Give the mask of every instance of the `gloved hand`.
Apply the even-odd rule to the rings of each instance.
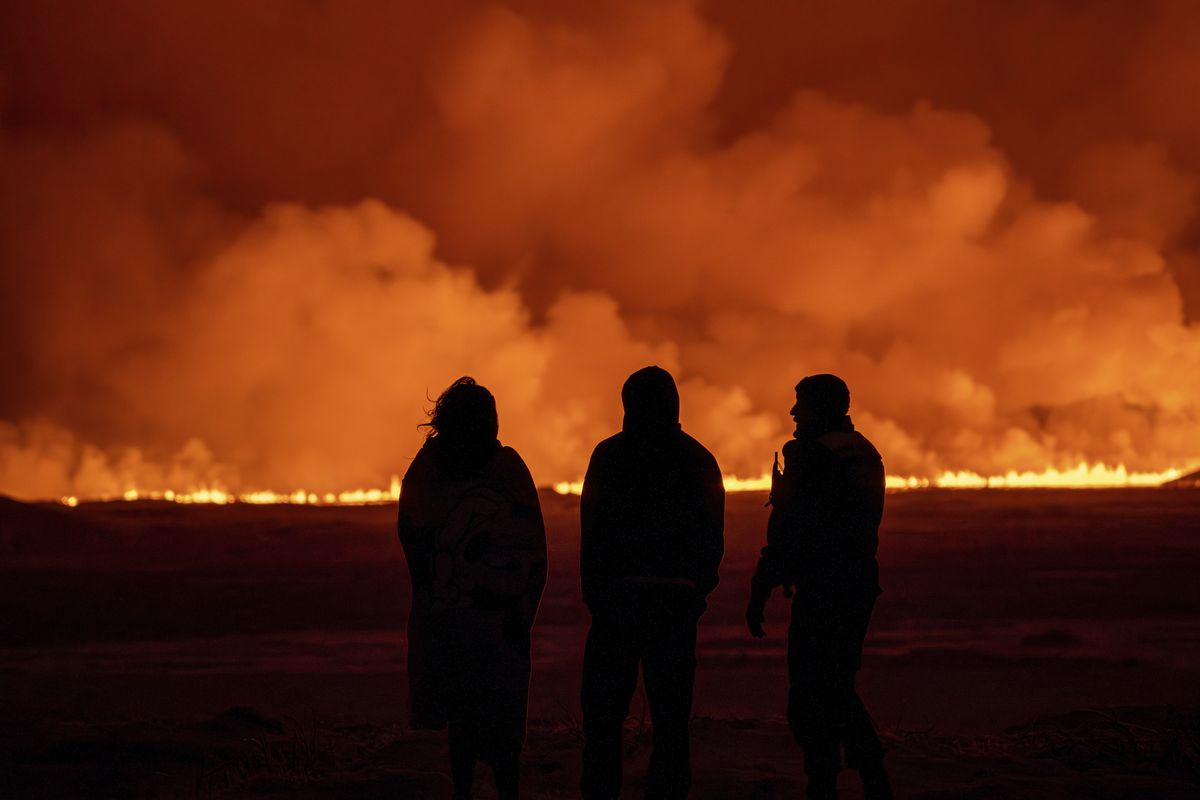
[[[771,594],[774,586],[769,580],[756,574],[751,580],[750,597],[746,612],[746,619],[747,627],[752,636],[759,638],[765,637],[765,632],[762,626],[765,618],[765,605]]]
[[[747,628],[752,636],[756,638],[763,638],[765,634],[763,623],[765,619],[765,608],[767,597],[756,592],[752,594],[745,613]]]

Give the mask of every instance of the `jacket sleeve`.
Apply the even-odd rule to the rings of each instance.
[[[601,446],[597,446],[591,457],[583,484],[580,502],[580,574],[583,602],[590,608],[599,601],[609,571],[606,550],[603,539],[603,532],[605,521],[604,503],[607,495],[603,471]]]
[[[801,443],[794,439],[783,445],[784,469],[772,492],[772,508],[767,527],[767,544],[763,547],[752,582],[752,595],[766,598],[775,587],[789,584],[792,579],[800,529],[804,523],[802,487],[811,466]]]
[[[704,465],[703,482],[703,515],[701,529],[699,572],[696,582],[702,596],[707,596],[719,583],[719,567],[724,551],[724,526],[725,492],[721,473],[716,459],[709,455]]]

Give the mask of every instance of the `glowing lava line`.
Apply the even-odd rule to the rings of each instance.
[[[936,488],[953,489],[1101,488],[1156,487],[1180,477],[1195,467],[1182,469],[1172,468],[1158,472],[1132,472],[1123,465],[1111,466],[1082,462],[1075,467],[1061,470],[1051,467],[1039,472],[1011,470],[1004,474],[987,476],[971,471],[945,471],[933,478],[890,475],[886,477],[886,489],[896,491]],[[260,505],[286,504],[293,505],[336,506],[371,505],[395,502],[400,496],[401,480],[393,475],[388,489],[357,489],[332,493],[314,493],[300,489],[290,492],[278,492],[266,490],[238,493],[218,487],[203,487],[186,491],[163,490],[150,491],[131,488],[121,495],[84,498],[69,495],[59,498],[60,503],[75,507],[82,501],[151,500],[188,504],[224,504],[241,503]],[[754,479],[728,475],[723,478],[725,489],[729,492],[770,490],[770,475],[765,474]],[[560,495],[580,495],[583,484],[581,480],[557,482],[551,488]]]
[[[933,488],[973,489],[990,488],[1100,488],[1155,487],[1180,477],[1189,470],[1172,468],[1158,472],[1131,472],[1123,465],[1112,467],[1102,464],[1091,465],[1082,462],[1073,468],[1061,470],[1051,467],[1039,472],[1011,470],[1004,474],[987,476],[971,471],[945,471],[932,478],[925,477],[888,475],[884,484],[888,490],[913,490]],[[726,492],[770,490],[770,475],[766,474],[756,478],[723,477]],[[555,483],[553,489],[560,494],[580,494],[583,481]]]
[[[1112,467],[1102,464],[1091,465],[1081,461],[1075,468],[1063,470],[1049,468],[1040,472],[1010,470],[1002,475],[984,476],[970,471],[944,472],[934,479],[933,485],[939,488],[1096,488],[1151,487],[1158,486],[1182,476],[1188,470],[1172,468],[1159,472],[1130,472],[1123,464]],[[897,488],[909,488],[908,479],[904,479],[905,485]]]
[[[171,502],[182,504],[221,504],[242,503],[260,505],[274,505],[278,504],[327,506],[334,505],[369,505],[394,502],[399,498],[401,483],[399,476],[392,476],[389,489],[357,489],[331,493],[315,493],[300,489],[290,492],[278,492],[265,490],[237,493],[218,487],[203,487],[186,491],[163,490],[159,491],[150,491],[131,488],[119,496],[105,496],[83,499],[101,501],[123,500],[127,501],[148,500]],[[82,499],[73,495],[60,498],[61,503],[73,507],[78,505]]]

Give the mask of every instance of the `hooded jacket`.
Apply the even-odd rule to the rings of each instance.
[[[622,392],[625,415],[622,431],[596,445],[584,481],[581,502],[581,579],[584,602],[594,611],[629,582],[680,585],[695,588],[700,602],[718,583],[718,567],[723,554],[724,491],[719,466],[710,452],[680,428],[678,392],[669,372],[650,366],[631,375]]]
[[[800,433],[783,447],[785,467],[771,494],[772,510],[768,525],[768,541],[755,572],[753,592],[764,597],[776,586],[795,587],[798,600],[844,597],[874,597],[879,594],[877,558],[878,532],[884,506],[884,468],[878,451],[853,425],[848,416]]]

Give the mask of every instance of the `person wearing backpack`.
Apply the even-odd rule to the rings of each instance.
[[[477,761],[490,765],[500,800],[518,798],[520,752],[524,742],[530,667],[530,633],[546,580],[546,539],[539,499],[532,477],[518,453],[498,440],[498,418],[494,396],[470,377],[460,378],[439,396],[429,417],[427,437],[403,478],[398,511],[398,530],[411,578],[412,600],[407,632],[410,721],[414,728],[447,729],[455,800],[470,799]]]

